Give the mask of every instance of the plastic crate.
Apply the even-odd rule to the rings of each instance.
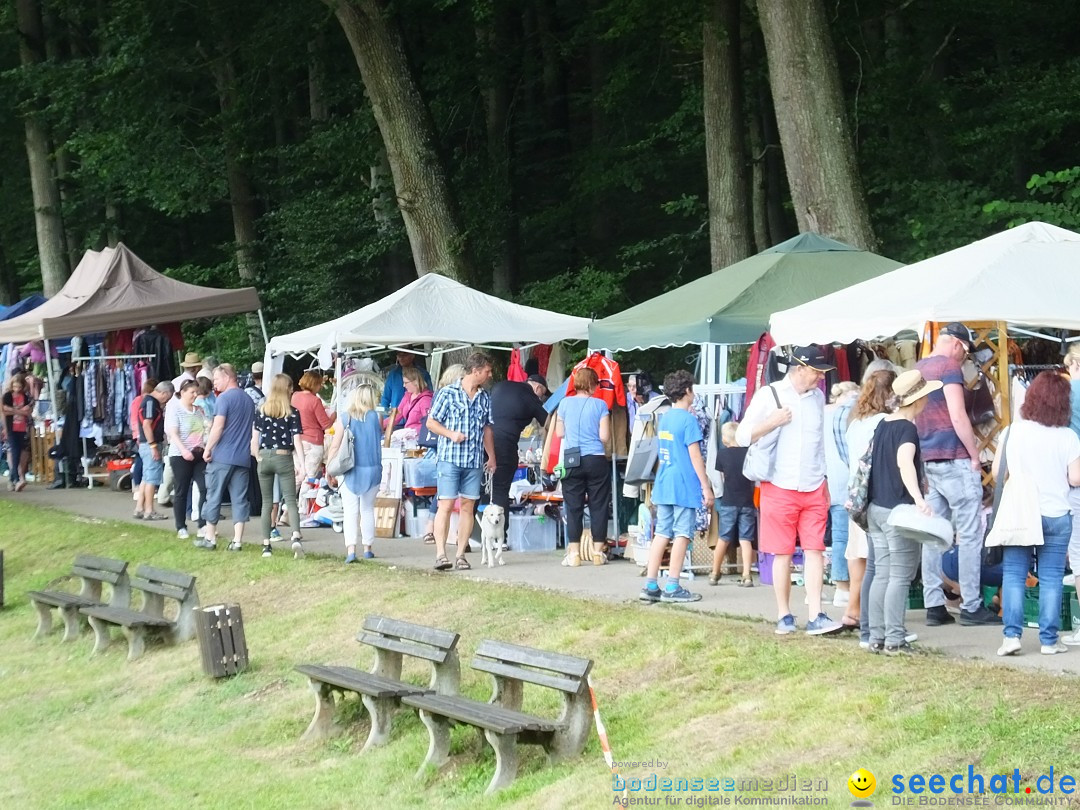
[[[912,583],[909,589],[907,604],[907,610],[913,610],[924,609],[925,607],[923,592],[923,586],[920,580]]]
[[[997,586],[982,586],[981,591],[983,604],[990,610],[994,599],[998,595],[999,589]]]
[[[1074,586],[1063,586],[1062,603],[1060,611],[1060,631],[1065,632],[1080,629],[1080,607],[1078,603],[1076,590]],[[1025,625],[1034,628],[1039,627],[1039,587],[1026,587],[1023,606],[1023,616]]]
[[[773,565],[774,555],[766,552],[759,552],[758,556],[759,578],[762,585],[773,585]]]

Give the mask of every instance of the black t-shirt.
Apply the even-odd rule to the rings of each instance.
[[[153,395],[149,394],[144,395],[140,407],[140,424],[139,435],[141,443],[162,443],[164,439],[163,411],[161,405]],[[152,437],[146,437],[144,420],[150,420],[152,428]]]
[[[897,451],[900,446],[907,443],[915,444],[914,462],[920,486],[924,478],[918,432],[916,426],[905,418],[894,420],[882,420],[876,429],[873,440],[870,486],[870,502],[874,505],[890,509],[901,504],[913,504],[914,502],[903,483],[897,462]]]
[[[491,408],[494,434],[496,438],[516,442],[524,428],[535,418],[541,425],[545,425],[548,415],[541,402],[527,382],[504,381],[495,385],[491,393]]]
[[[738,447],[729,447],[721,445],[718,449],[716,464],[716,469],[724,475],[723,492],[720,501],[722,506],[738,507],[745,508],[754,506],[753,500],[754,486],[753,482],[743,476],[742,471],[744,462],[748,448]]]
[[[294,449],[294,436],[302,433],[299,411],[295,408],[291,408],[290,414],[282,418],[272,418],[267,416],[260,410],[255,414],[254,429],[260,434],[259,449]]]

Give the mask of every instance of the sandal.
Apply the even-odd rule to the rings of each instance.
[[[458,570],[470,570],[471,566],[467,559],[462,556],[457,556],[454,567]]]
[[[752,578],[742,578],[739,583],[739,587],[753,587],[754,585]]]
[[[721,580],[721,575],[710,575],[708,579],[709,586],[718,586]]]
[[[428,533],[424,535],[423,540],[424,544],[435,544],[435,538],[432,533]]]
[[[434,568],[438,571],[443,571],[448,570],[453,567],[445,555],[436,557]]]

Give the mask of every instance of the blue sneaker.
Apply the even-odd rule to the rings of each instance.
[[[678,602],[682,603],[698,601],[702,599],[702,595],[698,593],[693,593],[681,586],[673,590],[664,589],[660,598],[660,602]]]
[[[363,557],[365,559],[374,559],[375,557],[374,553],[370,549],[364,550]]]
[[[793,615],[787,614],[777,622],[775,633],[779,635],[785,635],[794,633],[798,630],[796,621]]]
[[[345,563],[348,564],[357,563],[358,560],[355,554],[348,554],[345,559]]]
[[[662,593],[660,588],[653,588],[643,587],[639,595],[639,600],[652,603],[662,601]]]
[[[832,620],[826,613],[819,613],[818,616],[809,622],[806,627],[806,634],[815,636],[838,633],[843,630],[843,625],[839,622]]]
[[[277,527],[271,529],[270,534],[270,540],[281,540],[282,536]]]

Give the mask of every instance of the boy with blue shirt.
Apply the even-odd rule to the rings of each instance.
[[[679,579],[688,545],[695,528],[696,511],[703,506],[713,508],[714,496],[706,472],[700,446],[702,435],[697,419],[689,412],[693,401],[693,377],[688,371],[680,370],[666,376],[664,383],[664,393],[672,404],[672,408],[661,416],[658,428],[658,468],[651,499],[657,510],[656,530],[650,549],[646,583],[639,598],[647,602],[691,602],[701,600],[701,594],[692,593],[680,585]],[[667,581],[661,590],[657,578],[669,542],[673,540]]]

